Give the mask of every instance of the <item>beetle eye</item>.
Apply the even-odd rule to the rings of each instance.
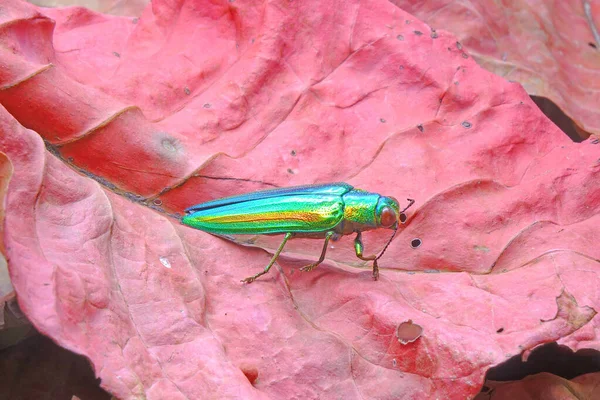
[[[392,226],[397,222],[397,218],[396,213],[392,208],[388,207],[384,207],[381,213],[380,222],[382,226],[387,228]]]

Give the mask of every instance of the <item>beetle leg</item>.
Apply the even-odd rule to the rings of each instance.
[[[374,260],[378,257],[375,255],[367,256],[363,256],[363,251],[364,247],[362,241],[362,233],[357,231],[357,235],[354,241],[356,255],[359,259],[367,261]]]
[[[243,279],[241,282],[247,283],[251,283],[259,277],[267,273],[275,262],[278,257],[282,251],[287,241],[292,237],[292,233],[286,233],[283,242],[282,242],[277,250],[274,254],[268,265],[264,268],[264,270],[250,277]]]
[[[332,231],[328,231],[325,237],[325,241],[323,247],[322,252],[318,261],[316,262],[300,268],[301,271],[306,272],[313,270],[316,267],[324,261],[325,256],[327,249],[329,241],[335,233]]]
[[[367,256],[363,256],[364,246],[362,242],[362,233],[357,231],[357,235],[354,241],[355,248],[355,252],[357,257],[362,260],[369,261],[373,260],[373,271],[372,275],[374,280],[377,280],[379,276],[379,270],[377,262],[377,256],[375,255]]]

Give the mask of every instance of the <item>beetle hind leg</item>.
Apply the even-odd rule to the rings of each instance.
[[[304,272],[308,272],[314,269],[315,268],[324,261],[329,241],[335,233],[332,231],[328,231],[325,237],[325,241],[323,247],[319,260],[314,263],[305,266],[301,268],[299,269]]]
[[[254,275],[241,280],[241,282],[246,283],[251,283],[259,277],[269,272],[270,269],[277,259],[282,251],[287,241],[292,237],[292,233],[286,233],[283,241],[271,259],[269,263],[264,269],[264,270]]]

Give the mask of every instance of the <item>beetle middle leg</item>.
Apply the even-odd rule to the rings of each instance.
[[[325,240],[321,254],[319,260],[314,263],[305,266],[299,269],[302,270],[300,271],[307,272],[312,270],[324,261],[325,256],[327,249],[329,241],[335,233],[332,231],[330,231],[326,233]]]
[[[278,257],[282,251],[287,241],[292,237],[292,233],[286,233],[283,242],[282,242],[270,261],[268,265],[264,268],[264,270],[250,277],[244,279],[240,282],[248,283],[251,283],[259,277],[267,273],[275,262]]]
[[[364,246],[362,242],[362,233],[357,231],[357,235],[354,241],[355,251],[357,257],[362,260],[369,261],[373,260],[373,270],[372,275],[374,280],[377,280],[379,277],[379,270],[377,262],[377,255],[363,256]]]

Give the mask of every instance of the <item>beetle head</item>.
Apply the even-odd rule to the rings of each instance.
[[[386,228],[396,229],[400,223],[406,222],[406,215],[400,212],[399,208],[399,204],[397,200],[392,197],[382,196],[378,201],[376,208],[376,216],[379,226]],[[404,215],[404,219],[400,218]]]

